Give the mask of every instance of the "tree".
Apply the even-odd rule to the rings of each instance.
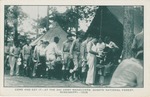
[[[9,33],[7,32],[11,32],[13,29],[13,27],[8,24],[8,20],[10,12],[9,9],[10,6],[9,5],[5,6],[4,7],[4,15],[5,13],[4,20],[4,40],[7,45],[8,40],[7,42],[9,35]]]
[[[99,7],[95,6],[67,6],[67,8],[66,12],[62,13],[59,13],[56,8],[52,7],[49,8],[50,11],[52,11],[52,13],[43,18],[40,18],[39,21],[35,21],[39,24],[39,28],[47,28],[47,24],[51,24],[49,23],[47,23],[47,19],[52,20],[58,22],[58,24],[62,27],[64,31],[69,33],[70,31],[71,33],[72,29],[76,29],[76,32],[78,32],[79,24],[79,20],[84,20],[89,21],[89,17],[90,17],[94,16],[95,13],[97,8]]]
[[[133,56],[133,53],[131,49],[131,45],[133,41],[134,35],[134,7],[132,6],[125,6],[124,9],[124,20],[123,25],[124,29],[123,34],[123,59],[129,58]]]
[[[12,6],[8,5],[5,5],[5,33],[4,33],[6,37],[5,38],[5,42],[7,42],[8,38],[11,33],[9,33],[13,31],[12,30],[14,30],[13,33],[14,31],[14,43],[17,43],[18,41],[18,25],[21,25],[23,20],[28,16],[22,11],[21,7],[16,5]]]
[[[71,8],[67,8],[69,9],[63,14],[64,18],[63,17],[64,22],[63,26],[65,24],[69,24],[67,25],[66,25],[65,30],[69,30],[70,28],[70,32],[74,27],[77,33],[78,32],[79,24],[79,20],[82,20],[89,21],[89,17],[93,17],[98,7],[96,6],[71,6]],[[58,23],[60,24],[62,23],[59,23],[59,20]]]

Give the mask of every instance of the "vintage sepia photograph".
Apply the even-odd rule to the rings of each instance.
[[[3,55],[4,62],[3,66],[4,71],[3,76],[3,87],[12,88],[22,87],[22,88],[26,87],[51,88],[144,88],[144,19],[144,5],[119,5],[115,6],[109,5],[102,6],[102,5],[58,5],[4,5],[4,32],[0,32],[4,34],[4,57]]]

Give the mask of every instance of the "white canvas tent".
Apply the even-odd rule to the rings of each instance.
[[[61,48],[63,43],[67,38],[67,33],[62,29],[58,23],[54,22],[52,25],[54,26],[47,32],[43,35],[38,38],[29,45],[35,45],[39,43],[41,39],[42,40],[46,40],[50,42],[50,43],[53,42],[54,37],[56,37],[56,36],[60,38],[60,40],[58,44],[58,47]]]

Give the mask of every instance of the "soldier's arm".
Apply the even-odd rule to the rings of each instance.
[[[70,55],[72,56],[73,55],[73,51],[75,43],[76,40],[74,40],[71,46],[70,51]]]
[[[84,61],[86,59],[85,52],[85,44],[83,42],[81,45],[81,54]]]
[[[137,51],[136,47],[137,49],[137,44],[136,37],[135,37],[132,44],[131,48],[133,52],[136,52]]]
[[[11,47],[10,50],[10,55],[14,55],[14,47]]]
[[[23,60],[24,58],[25,51],[23,50],[25,50],[25,46],[23,46],[22,51]]]
[[[61,49],[62,53],[62,59],[64,59],[64,52],[63,54],[64,50],[63,52],[64,48],[65,42],[64,42]]]

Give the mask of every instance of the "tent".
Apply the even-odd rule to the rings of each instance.
[[[93,20],[90,25],[86,33],[87,34],[102,36],[103,41],[106,36],[110,36],[111,40],[113,41],[119,46],[120,50],[120,55],[123,47],[123,24],[124,12],[124,8],[121,6],[100,6],[97,10],[94,18],[93,19]],[[143,21],[143,17],[142,14],[141,14],[137,11],[134,12],[134,22],[135,20],[134,25],[134,30],[135,34],[139,33],[141,30],[141,28],[140,27]]]
[[[60,26],[57,22],[53,22],[53,24],[51,25],[53,25],[51,29],[43,35],[41,36],[31,43],[31,45],[35,45],[39,43],[41,39],[42,40],[46,40],[50,42],[53,42],[54,37],[56,37],[56,36],[60,38],[60,40],[58,44],[58,47],[61,48],[63,43],[67,38],[67,34]]]
[[[143,18],[143,13],[140,11],[141,9],[137,7],[137,9],[135,6],[134,13],[134,34],[136,34],[140,32],[141,32],[142,28],[142,26],[141,25],[143,24],[144,16]],[[124,7],[122,6],[107,6],[107,7],[110,11],[113,15],[114,13],[114,15],[118,20],[121,24],[123,24],[124,12]]]
[[[100,7],[98,8],[95,16],[87,31],[87,33],[89,33],[93,35],[97,36],[97,35],[102,37],[103,41],[106,36],[110,36],[113,41],[121,48],[122,48],[123,40],[122,42],[123,36],[123,26],[120,22],[110,11],[107,7],[101,6],[103,7]]]
[[[39,36],[35,41],[34,39],[33,43],[32,41],[30,45],[35,45],[39,42],[37,41],[40,41],[44,35]]]

